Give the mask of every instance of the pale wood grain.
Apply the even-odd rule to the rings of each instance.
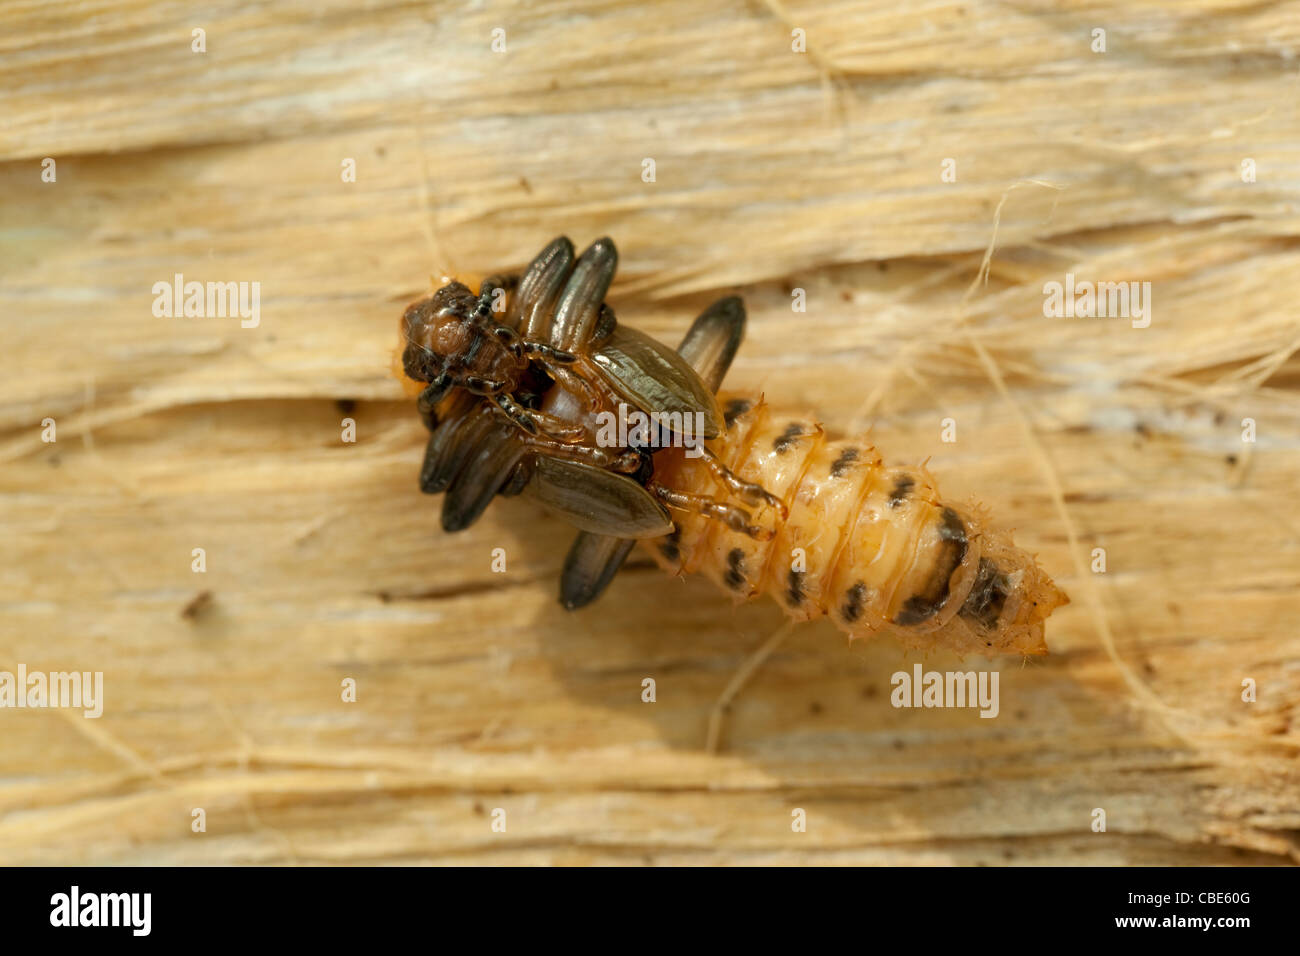
[[[563,3],[534,8],[324,4],[220,5],[200,23],[175,4],[8,4],[0,15],[0,306],[5,334],[0,406],[0,668],[104,670],[107,710],[97,722],[57,711],[0,711],[0,863],[1280,863],[1300,859],[1296,477],[1299,467],[1300,120],[1295,109],[1296,4],[926,5],[640,5]],[[672,342],[712,296],[740,290],[752,323],[727,386],[814,411],[836,432],[866,427],[891,460],[929,462],[949,497],[984,499],[1075,598],[1050,620],[1048,658],[1000,661],[1002,715],[890,707],[889,675],[916,662],[887,640],[850,646],[826,624],[797,628],[735,703],[719,756],[702,751],[710,707],[742,660],[781,624],[770,602],[735,609],[706,582],[667,579],[637,553],[598,606],[568,615],[554,601],[569,529],[521,500],[500,501],[467,533],[443,535],[437,505],[414,487],[424,433],[391,369],[399,310],[441,273],[517,267],[556,233],[616,239],[624,263],[611,297],[622,319]],[[1154,283],[1154,323],[1044,318],[1043,283],[1065,274]],[[261,322],[153,317],[151,285],[180,272],[190,279],[261,282]],[[357,443],[340,441],[343,400],[356,400]],[[993,387],[980,347],[1006,380],[1012,405]],[[791,28],[807,29],[810,53],[790,53]],[[1107,574],[1088,572],[1091,548],[1107,549]],[[1092,27],[1108,28],[1108,53],[1088,49]],[[208,54],[190,52],[192,27],[208,30]],[[57,419],[58,443],[42,444],[39,422]],[[793,287],[807,289],[808,313],[790,312]],[[206,808],[208,833],[190,832],[192,808]],[[957,183],[939,181],[942,158],[957,159]],[[358,703],[340,702],[343,678],[358,680]],[[808,833],[791,833],[793,808],[809,811]],[[1089,831],[1094,807],[1107,809],[1108,833]],[[507,29],[507,53],[489,51],[494,26]],[[357,183],[339,181],[344,157],[358,160]],[[57,159],[58,183],[39,180],[45,156]],[[189,570],[194,547],[207,549],[207,574]],[[1258,421],[1258,443],[1241,442],[1243,417]],[[972,286],[997,229],[987,282]],[[1258,681],[1258,702],[1240,701],[1242,678]],[[958,421],[957,443],[939,440],[944,417]],[[642,158],[657,159],[657,182],[640,181]],[[641,702],[642,678],[657,680],[658,702]],[[1258,162],[1258,183],[1240,181],[1244,157]],[[181,612],[203,590],[211,600],[189,620]],[[507,549],[507,574],[489,568],[496,547]],[[496,807],[508,811],[507,833],[489,829]]]

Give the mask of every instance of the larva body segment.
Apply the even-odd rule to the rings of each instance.
[[[789,514],[783,522],[771,507],[754,512],[759,523],[775,529],[770,539],[755,538],[697,515],[678,516],[674,534],[645,543],[660,565],[673,573],[704,573],[739,601],[770,594],[797,620],[827,616],[853,637],[888,630],[912,648],[946,648],[960,654],[1046,654],[1043,622],[1053,609],[1069,601],[1027,553],[1013,546],[1009,533],[988,530],[979,510],[963,511],[943,502],[933,479],[924,468],[888,467],[866,439],[829,440],[811,416],[775,413],[763,400],[723,399],[728,429],[709,446],[738,477],[761,485],[785,503]],[[677,490],[711,498],[726,495],[705,466],[677,448],[656,455],[654,480]]]

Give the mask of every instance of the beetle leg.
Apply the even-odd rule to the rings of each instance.
[[[458,383],[472,393],[485,397],[496,397],[507,388],[508,383],[487,379],[477,376],[468,376]]]
[[[608,400],[611,396],[597,386],[596,381],[575,372],[563,365],[554,365],[542,360],[542,367],[564,387],[570,391],[577,392],[585,396],[587,407],[592,410],[597,409],[603,400]]]
[[[587,437],[586,429],[580,424],[573,423],[547,413],[538,411],[529,411],[528,413],[540,427],[543,433],[566,444],[574,444],[584,442]]]
[[[492,333],[522,365],[525,359],[526,344],[516,331],[507,326],[496,326],[492,328]]]
[[[512,290],[517,286],[519,279],[518,275],[498,276],[486,278],[481,285],[475,314],[477,318],[483,319],[495,312],[507,312],[503,299],[501,309],[494,308],[499,293],[503,295]]]
[[[521,429],[531,436],[536,436],[540,434],[541,429],[530,411],[517,403],[507,393],[494,396],[494,403]]]
[[[575,444],[583,441],[586,436],[586,431],[581,425],[572,423],[546,413],[525,408],[506,392],[493,396],[494,403],[519,427],[531,436],[543,435],[562,444]]]
[[[530,447],[548,456],[570,460],[625,474],[632,474],[640,469],[642,462],[641,456],[636,451],[620,451],[593,445],[574,443],[566,443],[544,435],[531,435],[524,441]]]
[[[509,351],[518,358],[533,357],[538,359],[549,368],[556,364],[572,364],[578,360],[575,354],[557,349],[545,344],[525,340],[513,329],[503,324],[491,328],[493,335],[506,346]]]
[[[727,487],[731,492],[747,502],[755,504],[765,504],[777,511],[783,521],[788,518],[788,509],[784,503],[761,486],[739,478],[724,464],[717,457],[707,446],[701,444],[697,446],[701,460],[712,476]]]
[[[524,353],[539,358],[549,363],[562,364],[571,364],[578,360],[574,353],[558,349],[543,343],[525,341],[523,345]]]
[[[707,518],[723,521],[731,530],[761,541],[770,540],[774,535],[774,530],[751,524],[752,516],[742,508],[705,496],[670,489],[651,480],[645,487],[671,509],[699,514]]]
[[[435,407],[446,395],[452,385],[450,377],[445,372],[438,375],[420,394],[417,399],[417,408],[423,422],[428,430],[432,431],[437,426],[437,419]]]

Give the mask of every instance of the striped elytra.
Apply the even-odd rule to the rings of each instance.
[[[963,654],[1046,654],[1043,623],[1054,608],[1069,601],[1029,554],[1012,545],[1010,533],[989,530],[981,513],[946,504],[925,468],[888,467],[866,439],[829,440],[813,416],[782,414],[763,402],[723,397],[727,431],[710,445],[739,478],[758,483],[785,502],[789,516],[783,521],[769,508],[755,515],[775,531],[769,539],[753,538],[698,515],[677,515],[675,533],[645,544],[662,568],[674,573],[702,573],[739,600],[770,595],[797,621],[826,616],[854,638],[889,630],[909,647],[944,648]],[[702,465],[678,449],[661,451],[655,458],[655,479],[677,489],[710,496],[722,496],[722,490]]]

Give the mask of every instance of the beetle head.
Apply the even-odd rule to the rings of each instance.
[[[458,281],[452,281],[435,292],[409,305],[402,316],[401,329],[404,343],[403,366],[408,377],[421,382],[429,382],[447,366],[449,360],[466,348],[473,335],[470,321],[477,306],[477,300],[468,287]]]

